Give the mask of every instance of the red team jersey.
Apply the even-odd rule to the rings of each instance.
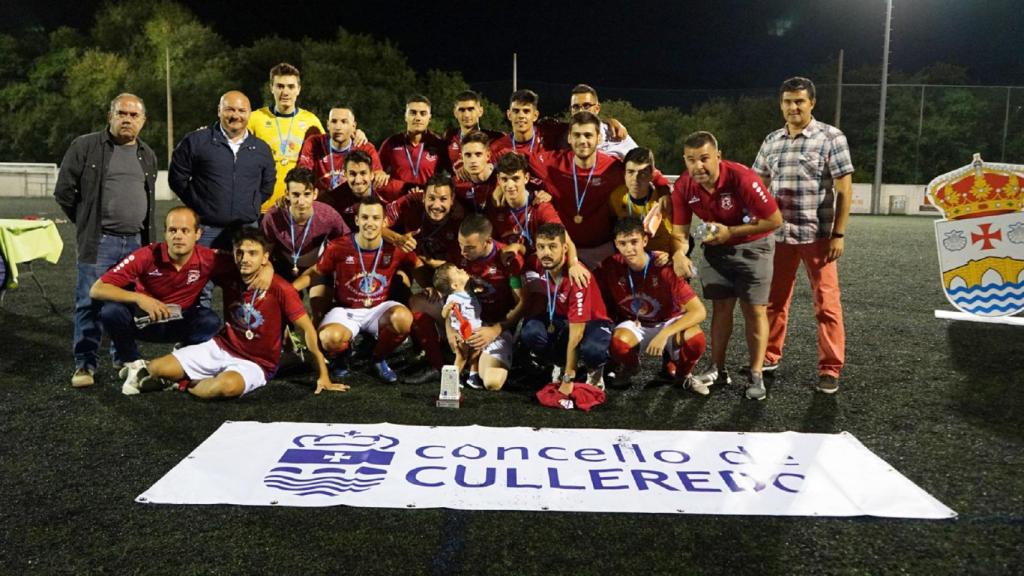
[[[709,193],[685,173],[676,181],[672,195],[672,221],[674,225],[689,226],[694,213],[703,220],[734,226],[770,217],[777,209],[777,204],[758,175],[749,168],[739,163],[723,160],[720,164],[720,173],[713,193]],[[772,231],[752,235],[731,237],[726,245],[734,245],[760,239],[771,235]]]
[[[420,144],[416,146],[409,145],[406,132],[390,136],[380,145],[379,152],[380,160],[384,170],[390,175],[393,182],[399,182],[405,190],[413,186],[424,186],[427,180],[438,171],[443,170],[451,171],[444,140],[435,133],[428,131],[423,134]]]
[[[456,172],[462,165],[461,150],[462,133],[460,128],[449,128],[443,137],[445,142],[450,165],[451,165]],[[488,136],[490,140],[488,147],[491,153],[491,163],[496,164],[501,155],[511,150],[512,146],[511,138],[502,132],[491,130],[479,130]]]
[[[674,318],[682,314],[686,303],[697,296],[686,281],[675,274],[671,262],[663,266],[658,266],[649,254],[649,264],[645,276],[644,271],[632,271],[621,254],[617,253],[604,260],[595,273],[606,300],[612,307],[612,313],[618,321],[635,320],[646,326],[654,325]]]
[[[557,150],[565,149],[564,136],[568,125],[554,120],[545,119],[534,124],[534,137],[525,141],[515,141],[512,132],[508,135],[513,144],[512,148],[515,152],[529,157],[536,156],[542,163],[548,154]]]
[[[236,268],[231,269],[215,274],[214,279],[223,289],[225,326],[214,338],[216,344],[233,356],[254,362],[262,368],[268,380],[275,374],[279,363],[285,322],[293,322],[306,315],[302,300],[291,284],[276,274],[268,290],[248,290]]]
[[[344,162],[351,150],[359,150],[367,153],[372,161],[371,170],[376,171],[383,170],[377,151],[372,143],[367,142],[359,146],[351,145],[347,148],[338,149],[333,146],[330,136],[326,134],[307,137],[303,144],[298,157],[297,166],[309,169],[314,172],[316,188],[321,191],[327,191],[336,188],[345,182]]]
[[[538,205],[533,205],[533,199],[531,194],[526,207],[519,209],[512,209],[504,205],[499,208],[492,202],[485,213],[493,228],[493,237],[506,244],[518,243],[523,245],[529,254],[534,253],[534,240],[537,228],[546,223],[563,223],[551,203],[542,203]]]
[[[319,195],[318,201],[326,204],[333,208],[341,217],[345,224],[353,231],[357,231],[356,220],[356,214],[360,200],[353,192],[347,182],[332,190]],[[392,202],[402,196],[402,185],[392,186],[392,181],[382,189],[375,189],[371,184],[370,195],[378,198],[384,203]]]
[[[345,308],[370,308],[388,300],[389,290],[396,271],[400,268],[411,270],[417,262],[416,254],[403,252],[393,245],[382,242],[380,248],[360,251],[355,244],[355,235],[349,235],[332,240],[316,265],[317,272],[323,275],[333,274],[335,281],[335,305]]]
[[[500,252],[505,245],[494,240],[491,252],[487,256],[471,261],[460,257],[459,266],[475,279],[477,285],[482,291],[475,293],[481,305],[481,320],[489,324],[504,321],[508,313],[516,306],[516,298],[510,284],[511,278],[520,276],[523,272],[524,262],[521,256],[517,255],[507,265],[503,263]]]
[[[476,183],[456,176],[454,180],[454,193],[458,201],[463,205],[467,212],[474,212],[480,214],[484,213],[489,205],[494,204],[491,200],[494,191],[497,186],[497,170],[492,170],[489,178],[485,182]]]
[[[596,320],[610,321],[600,289],[593,275],[585,288],[581,289],[574,286],[567,274],[567,268],[563,266],[562,276],[555,291],[555,308],[554,312],[556,316],[567,318],[570,323],[577,323]],[[529,256],[526,265],[526,275],[530,280],[540,282],[544,289],[549,295],[552,288],[548,277],[536,256]],[[543,293],[537,293],[542,302],[547,302],[548,297]]]
[[[177,304],[183,309],[191,307],[197,302],[199,295],[215,269],[226,270],[235,269],[232,256],[220,254],[206,246],[195,245],[192,255],[180,270],[176,269],[168,254],[166,242],[160,242],[141,247],[101,276],[100,281],[123,289],[134,283],[135,291],[148,295],[166,304]]]
[[[535,155],[530,157],[530,169],[544,182],[545,188],[552,196],[552,203],[574,243],[581,248],[592,248],[610,241],[613,215],[609,202],[612,191],[624,184],[624,169],[622,163],[613,157],[600,152],[595,152],[596,158],[592,175],[590,169],[576,168],[574,186],[574,165],[575,155],[570,149],[549,153],[543,162]],[[582,202],[577,212],[577,189]],[[581,222],[574,221],[578,213],[582,218]]]
[[[457,218],[450,213],[439,225],[427,217],[423,203],[423,193],[411,193],[389,204],[386,208],[386,225],[398,232],[405,233],[412,231],[419,231],[413,236],[417,243],[416,253],[427,259],[455,262],[460,258],[461,252],[458,242],[458,232],[463,218]]]
[[[315,200],[313,204],[313,213],[310,220],[302,224],[294,224],[294,231],[288,210],[275,206],[264,215],[260,223],[260,227],[265,236],[274,242],[273,257],[275,262],[284,263],[290,268],[293,264],[294,254],[297,246],[300,257],[299,261],[306,267],[312,264],[322,247],[330,240],[350,233],[351,229],[338,213],[329,205]]]

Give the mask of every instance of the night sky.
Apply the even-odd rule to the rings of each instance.
[[[519,82],[587,83],[610,88],[693,89],[774,88],[785,76],[814,73],[844,48],[847,70],[881,62],[885,0],[753,1],[685,2],[679,1],[493,2],[390,2],[381,0],[282,3],[273,15],[253,2],[208,0],[181,2],[232,43],[243,44],[270,33],[293,38],[330,38],[339,27],[396,42],[418,73],[433,68],[462,71],[469,83],[508,80],[511,75],[511,52],[519,52]],[[938,60],[966,66],[974,82],[995,85],[1024,85],[1024,59],[1021,55],[1024,8],[1015,0],[894,0],[891,67],[912,72]],[[0,29],[7,33],[26,26],[90,28],[100,1],[50,2],[16,0],[8,3]]]

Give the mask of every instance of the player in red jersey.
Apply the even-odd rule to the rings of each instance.
[[[474,131],[466,135],[463,139],[461,147],[462,152],[462,176],[455,177],[455,189],[456,197],[464,207],[467,212],[484,213],[491,203],[491,198],[497,185],[497,177],[492,158],[492,151],[489,145],[490,139],[488,135],[479,131]]]
[[[379,198],[384,202],[391,202],[401,195],[401,187],[393,188],[390,183],[382,189],[375,187],[372,165],[372,157],[360,150],[355,150],[348,154],[344,162],[345,182],[337,187],[318,196],[318,200],[332,207],[342,218],[350,230],[356,230],[356,210],[360,201],[365,198],[375,197]]]
[[[464,219],[459,230],[459,244],[462,256],[457,264],[472,277],[482,309],[481,316],[482,326],[466,341],[470,346],[480,351],[479,372],[484,387],[489,390],[499,390],[504,386],[512,360],[515,329],[524,312],[525,301],[521,276],[525,265],[522,257],[515,253],[503,258],[502,251],[504,245],[492,239],[492,225],[483,215],[471,214]]]
[[[345,391],[348,386],[331,382],[323,355],[319,350],[316,331],[302,304],[298,294],[287,281],[275,274],[266,290],[250,287],[260,275],[269,269],[270,243],[256,228],[241,228],[233,237],[233,251],[236,267],[214,271],[213,281],[223,288],[225,325],[218,335],[204,343],[183,347],[152,361],[137,370],[130,370],[123,387],[145,390],[157,385],[165,388],[167,381],[191,380],[188,390],[195,396],[205,399],[238,397],[263,386],[276,372],[280,358],[284,325],[289,321],[303,332],[318,371],[316,394],[324,390]]]
[[[547,120],[538,123],[539,113],[539,96],[531,90],[524,89],[514,92],[511,96],[506,115],[512,127],[512,131],[509,135],[512,142],[512,151],[532,157],[536,156],[542,161],[547,153],[564,148],[562,142],[566,128],[564,123]]]
[[[222,325],[220,317],[212,310],[199,304],[199,297],[217,263],[218,256],[215,250],[196,244],[202,232],[196,212],[184,206],[177,206],[169,211],[165,219],[165,242],[149,244],[137,250],[98,279],[90,289],[90,298],[104,302],[100,312],[100,319],[116,350],[115,361],[127,367],[141,361],[136,340],[155,342],[179,342],[190,344],[205,342],[214,336]],[[145,326],[139,327],[136,322],[135,307],[149,319]],[[176,306],[181,318],[172,319],[172,310]]]
[[[462,140],[473,131],[480,131],[487,135],[492,158],[496,159],[511,149],[512,145],[510,138],[505,134],[499,131],[482,129],[480,125],[480,119],[484,113],[484,109],[480,95],[472,90],[466,90],[456,95],[453,110],[453,114],[458,126],[447,130],[444,137],[450,164],[458,177],[466,180],[467,176],[462,169],[463,162],[462,155]]]
[[[377,198],[362,199],[357,210],[358,233],[338,238],[330,243],[318,262],[303,273],[292,285],[300,291],[324,276],[333,275],[335,288],[335,306],[319,323],[321,343],[329,356],[335,357],[348,351],[352,339],[364,330],[377,339],[372,356],[375,371],[382,380],[391,383],[397,382],[398,378],[385,359],[409,334],[413,318],[408,308],[387,298],[398,269],[409,271],[421,265],[415,254],[403,252],[393,245],[384,242],[381,233],[384,226],[384,206]],[[348,371],[343,357],[333,373],[339,377]]]
[[[617,253],[605,260],[595,273],[613,317],[618,322],[613,331],[610,347],[611,358],[619,365],[617,376],[623,380],[636,372],[643,354],[657,358],[666,357],[670,373],[685,386],[704,396],[708,393],[707,385],[692,375],[692,370],[706,349],[706,342],[700,324],[706,316],[706,310],[687,282],[675,274],[670,263],[659,265],[647,249],[649,236],[640,217],[628,216],[618,221],[613,229]]]
[[[770,232],[782,225],[782,217],[774,199],[756,173],[741,164],[722,159],[715,137],[710,132],[695,132],[684,140],[684,157],[688,171],[675,184],[672,196],[673,237],[679,245],[675,257],[687,270],[692,266],[684,254],[693,213],[702,219],[705,232],[698,229],[698,239],[703,242],[705,265],[700,269],[704,296],[712,300],[712,356],[715,366],[700,378],[708,384],[728,384],[731,380],[725,368],[726,352],[732,329],[734,308],[738,298],[744,319],[749,358],[750,382],[746,392],[748,398],[763,400],[766,396],[762,372],[768,334],[767,307],[772,272],[774,245]]]
[[[592,276],[584,288],[576,287],[567,274],[567,248],[565,227],[557,224],[545,224],[538,229],[535,240],[536,254],[530,258],[527,264],[528,297],[527,310],[545,309],[544,313],[527,318],[523,324],[520,336],[525,348],[538,358],[555,365],[551,378],[568,383],[574,380],[579,358],[587,372],[587,383],[600,388],[604,388],[603,369],[608,358],[612,329],[612,325],[596,280]]]
[[[346,107],[335,107],[330,110],[327,130],[326,134],[313,135],[305,139],[299,154],[297,166],[311,170],[314,174],[316,187],[321,193],[333,190],[345,182],[344,162],[349,153],[357,150],[365,152],[372,159],[373,181],[376,188],[383,188],[388,183],[388,176],[383,170],[376,148],[357,127],[357,123],[353,111]]]
[[[432,175],[443,170],[451,171],[444,139],[428,129],[431,116],[431,102],[423,95],[414,95],[407,99],[405,114],[406,130],[385,139],[378,149],[382,166],[394,182],[404,190],[417,186],[423,186]]]

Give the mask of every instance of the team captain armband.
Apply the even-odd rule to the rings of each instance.
[[[509,278],[509,283],[510,287],[514,289],[518,289],[522,287],[522,280],[520,276],[516,275]]]

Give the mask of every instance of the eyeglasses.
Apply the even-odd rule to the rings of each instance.
[[[593,102],[582,102],[584,103],[572,104],[570,107],[571,111],[576,112],[584,111],[584,110],[588,111],[592,109],[597,104]]]

